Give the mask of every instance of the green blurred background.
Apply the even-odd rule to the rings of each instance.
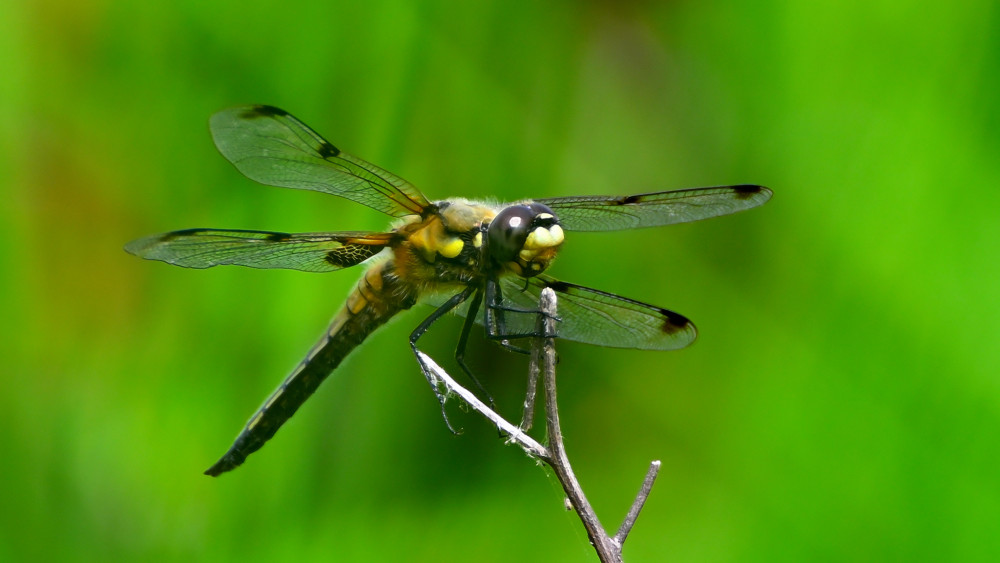
[[[569,451],[590,498],[608,529],[617,528],[651,459],[662,459],[664,470],[624,550],[627,561],[994,561],[1000,559],[998,274],[1000,190],[1000,6],[995,2],[480,2],[163,2],[15,0],[0,7],[0,177],[4,192],[0,225],[2,335],[0,413],[0,561],[85,560],[597,561],[575,516],[564,511],[558,484],[479,418],[452,407],[461,436],[450,435],[405,343],[422,312],[412,311],[370,338],[269,444],[238,470],[215,480],[200,474],[225,451],[250,414],[310,348],[361,271],[323,275],[235,268],[194,271],[141,261],[120,250],[127,240],[165,230],[206,226],[294,231],[382,229],[387,218],[361,206],[320,194],[261,187],[240,176],[213,148],[205,122],[215,110],[242,103],[269,103],[288,109],[340,147],[408,178],[432,198],[614,194],[746,182],[771,186],[776,197],[763,208],[731,217],[662,229],[572,236],[551,274],[676,309],[699,324],[700,341],[681,352],[655,353],[560,345],[561,404]],[[516,418],[526,363],[474,338],[471,361],[507,413]],[[452,318],[426,336],[425,349],[447,365],[459,323]]]

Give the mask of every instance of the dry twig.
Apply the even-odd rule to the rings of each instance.
[[[627,515],[616,533],[611,537],[601,525],[572,470],[565,448],[559,420],[556,393],[554,336],[556,321],[556,295],[551,289],[544,289],[541,295],[537,334],[544,335],[534,339],[529,379],[528,398],[521,426],[515,426],[499,415],[453,379],[428,356],[419,351],[420,360],[437,379],[437,384],[451,394],[457,395],[472,408],[488,419],[529,455],[543,461],[551,467],[563,488],[572,507],[579,516],[602,563],[621,563],[623,544],[635,522],[651,490],[660,466],[660,461],[652,461],[640,489]],[[548,446],[543,446],[524,432],[530,427],[534,398],[534,387],[539,370],[542,375],[544,390]]]

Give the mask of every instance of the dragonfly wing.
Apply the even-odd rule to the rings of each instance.
[[[328,233],[305,233],[293,234],[277,232],[216,229],[189,229],[150,236],[130,242],[124,247],[127,252],[143,258],[157,260],[179,266],[193,268],[207,268],[219,265],[238,265],[257,268],[280,268],[314,272],[329,272],[358,264],[375,255],[391,243],[395,235],[391,233],[350,232]]]
[[[583,196],[535,199],[551,208],[557,215],[564,229],[574,231],[607,231],[660,226],[694,221],[734,213],[762,205],[770,199],[772,191],[766,187],[755,185],[728,186],[685,189],[624,196]]]
[[[503,299],[502,306],[506,309],[519,309],[527,312],[504,310],[505,334],[511,338],[533,334],[535,330],[540,292],[547,287],[553,289],[558,297],[557,315],[560,320],[556,330],[558,338],[608,347],[656,350],[671,350],[685,347],[695,340],[697,332],[693,323],[684,316],[669,310],[602,291],[556,280],[543,275],[526,280],[515,276],[501,278],[500,283]],[[467,304],[455,309],[460,316],[468,316]],[[476,322],[484,325],[483,305],[477,313]],[[443,298],[439,296],[427,300],[432,304],[443,302]]]
[[[547,276],[536,276],[527,280],[510,277],[501,280],[504,301],[518,308],[537,309],[540,292],[545,288],[552,288],[558,296],[557,315],[560,320],[556,329],[558,338],[607,347],[658,350],[671,350],[685,347],[694,341],[697,333],[694,324],[684,316],[666,309],[595,289],[556,280]],[[535,314],[517,313],[511,318],[508,314],[508,325],[515,331],[533,331]]]
[[[209,122],[216,148],[249,179],[268,185],[318,191],[342,197],[396,217],[420,213],[430,204],[421,193],[406,181],[374,165],[341,151],[288,112],[272,106],[255,105],[231,108],[214,114]]]

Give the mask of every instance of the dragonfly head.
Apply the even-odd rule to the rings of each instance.
[[[489,257],[499,266],[506,266],[522,277],[531,277],[544,271],[553,260],[564,239],[564,234],[557,218],[550,208],[540,203],[532,203],[511,205],[500,211],[488,226],[487,236]]]

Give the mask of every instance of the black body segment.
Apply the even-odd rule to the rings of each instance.
[[[415,295],[395,276],[390,264],[384,263],[375,266],[361,279],[345,305],[333,320],[326,334],[307,356],[251,418],[226,454],[204,473],[208,475],[217,476],[242,464],[248,455],[260,449],[315,391],[319,386],[353,349],[359,345],[373,332],[400,311],[410,308],[415,302]]]

